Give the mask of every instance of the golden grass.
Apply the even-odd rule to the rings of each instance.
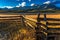
[[[46,16],[47,18],[51,18],[60,19],[60,14],[47,14]],[[37,15],[27,15],[24,17],[30,18],[28,19],[33,19],[37,21]],[[60,25],[56,25],[58,26],[47,26],[50,28],[60,28]],[[50,23],[60,23],[60,21],[47,21]],[[42,21],[40,22],[46,25],[46,22],[44,21]],[[44,15],[39,16],[42,18],[44,18]]]

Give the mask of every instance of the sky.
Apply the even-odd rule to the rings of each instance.
[[[21,7],[28,6],[32,6],[36,4],[37,5],[38,4],[39,5],[43,5],[41,4],[48,3],[46,4],[53,2],[59,1],[60,2],[60,0],[0,0],[0,8],[4,8],[5,7],[9,8],[18,7],[23,6]],[[54,4],[58,7],[60,7],[60,3],[56,4]]]

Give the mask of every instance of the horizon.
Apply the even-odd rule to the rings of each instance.
[[[57,2],[58,3],[54,4],[55,5],[58,7],[60,7],[60,3],[59,3],[56,1],[59,1],[60,2],[59,0],[34,0],[35,1],[31,0],[0,0],[0,8],[6,8],[4,7],[9,8],[18,7],[23,6],[21,7],[27,6],[40,5],[45,4],[43,3],[48,3],[46,4],[56,2]]]

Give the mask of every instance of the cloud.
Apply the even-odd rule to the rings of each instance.
[[[21,6],[20,2],[16,7],[20,7]]]
[[[20,5],[20,3],[15,7],[21,7],[19,6],[23,7],[26,6],[26,2],[22,2]]]
[[[10,9],[14,7],[11,6],[5,6],[1,8],[6,8]]]
[[[22,7],[26,6],[26,2],[22,2],[21,5]]]
[[[20,5],[20,3],[14,7],[21,7],[19,6],[23,7],[26,6],[26,2],[22,2]],[[7,9],[15,8],[12,6],[4,6],[0,8],[9,8]]]
[[[30,2],[31,0],[28,1]]]
[[[29,6],[34,6],[36,4],[33,3]]]
[[[47,1],[42,4],[50,4],[52,2],[49,1]]]

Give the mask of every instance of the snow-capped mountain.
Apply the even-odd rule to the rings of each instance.
[[[54,3],[55,3],[57,2],[53,2],[48,1],[44,2],[42,5],[38,5],[34,4],[33,6],[28,6],[20,7],[22,6],[18,7],[14,7],[10,9],[6,8],[0,8],[0,10],[6,10],[8,11],[11,10],[9,11],[18,10],[16,11],[21,10],[25,10],[23,11],[28,10],[28,11],[33,10],[60,10],[60,8],[56,7]]]
[[[40,4],[40,9],[43,10],[59,10],[60,8],[56,7],[55,4],[51,3],[53,2],[48,1],[46,2],[44,2],[41,6]]]
[[[22,6],[18,7],[15,7],[9,10],[27,10],[31,9],[34,10],[38,9],[39,6],[38,5],[34,5],[32,6],[28,6],[20,7]]]
[[[20,7],[22,6],[18,7],[15,7],[10,10],[27,10],[31,9],[36,10],[60,10],[60,8],[56,7],[54,3],[49,1],[47,1],[45,2],[41,5],[37,5],[35,4],[32,6],[28,6]],[[55,1],[55,3],[56,3],[56,2]]]
[[[46,9],[52,10],[56,9],[56,6],[53,4],[44,4],[40,6],[41,11],[42,9],[45,10],[43,9],[47,10]]]

